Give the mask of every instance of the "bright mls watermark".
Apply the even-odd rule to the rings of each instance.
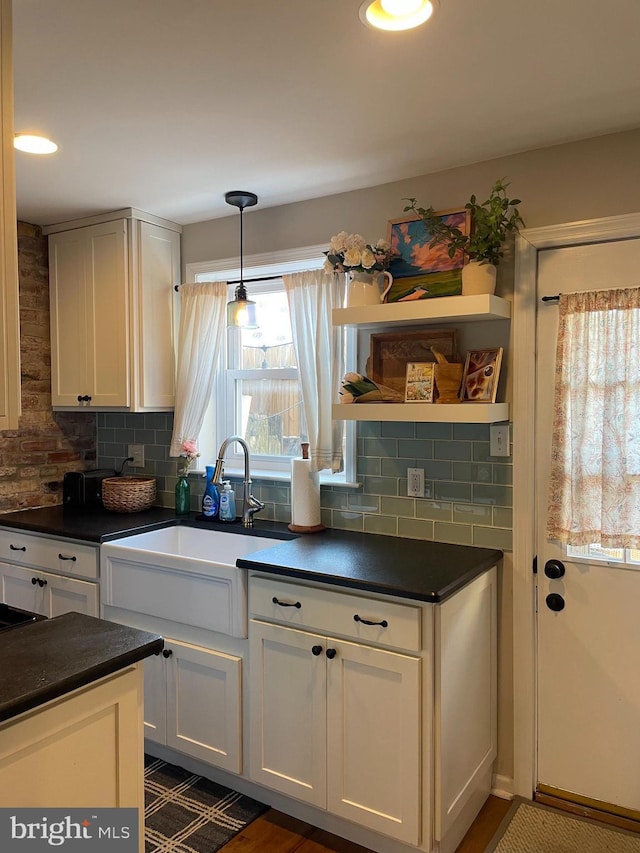
[[[139,819],[138,810],[134,808],[66,809],[52,808],[0,808],[0,852],[5,853],[39,853],[43,851],[60,850],[72,853],[138,853]]]

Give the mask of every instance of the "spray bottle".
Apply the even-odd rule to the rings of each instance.
[[[213,482],[214,470],[214,466],[206,466],[206,483],[202,501],[202,513],[203,517],[214,520],[218,515],[220,502],[219,491],[217,485]]]

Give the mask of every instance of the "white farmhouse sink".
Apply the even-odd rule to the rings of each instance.
[[[171,555],[178,561],[182,558],[193,560],[202,560],[219,565],[235,566],[237,558],[279,543],[278,540],[246,534],[180,526],[175,526],[125,537],[110,544],[151,554]]]
[[[238,637],[247,637],[247,573],[235,567],[238,557],[279,544],[278,540],[232,532],[177,526],[134,535],[102,544],[101,549],[102,600],[106,606]],[[162,632],[171,632],[168,625]]]

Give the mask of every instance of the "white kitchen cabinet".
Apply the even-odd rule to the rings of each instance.
[[[54,408],[66,410],[81,407],[102,410],[155,411],[172,409],[174,400],[173,327],[174,285],[180,281],[180,226],[132,209],[124,209],[104,216],[64,223],[43,229],[49,236],[49,262],[52,358],[52,403]]]
[[[454,851],[489,792],[496,751],[496,568],[484,573],[441,604],[432,604],[279,579],[257,573],[249,579],[250,701],[251,737],[249,775],[253,781],[384,836],[409,844],[422,851]],[[351,839],[378,849],[370,838],[352,833]]]
[[[94,546],[2,528],[0,532],[0,594],[4,603],[50,617],[57,616],[70,611],[74,611],[97,617],[99,613],[98,548]]]
[[[49,617],[57,616],[67,612],[73,611],[96,617],[99,616],[99,605],[98,584],[73,578],[55,575],[38,569],[31,569],[0,563],[0,576],[4,603]]]
[[[254,620],[250,624],[252,750],[249,775],[255,781],[367,827],[415,845],[419,841],[420,790],[420,660],[414,657]]]
[[[366,827],[414,845],[420,841],[421,762],[420,755],[421,660],[416,656],[347,640],[328,633],[328,627],[351,636],[365,633],[366,642],[386,645],[399,621],[405,637],[414,637],[409,625],[419,627],[420,610],[415,607],[258,578],[251,581],[251,611],[271,620],[317,624],[323,621],[327,631],[320,634],[253,618],[250,623],[251,779]],[[378,625],[354,621],[354,614]],[[406,625],[402,626],[403,608],[407,611]]]
[[[16,211],[15,195],[13,89],[12,52],[12,0],[0,0],[0,430],[17,430],[21,406],[18,276]]]
[[[494,295],[476,295],[472,296],[457,296],[418,300],[406,303],[395,303],[348,308],[333,309],[332,320],[334,326],[349,326],[364,330],[376,331],[385,328],[390,328],[448,323],[466,324],[510,319],[511,313],[511,302]],[[450,404],[416,403],[353,403],[349,404],[334,404],[332,408],[333,420],[435,422],[458,423],[492,423],[509,419],[509,407],[507,403],[466,403]]]
[[[145,660],[145,737],[210,764],[235,773],[240,773],[242,769],[241,736],[241,685],[242,661],[240,657],[178,641],[167,637],[163,653]]]

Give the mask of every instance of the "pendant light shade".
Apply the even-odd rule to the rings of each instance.
[[[245,207],[257,205],[258,198],[256,194],[245,191],[230,191],[225,194],[225,200],[228,204],[238,207],[240,211],[240,281],[235,291],[234,299],[227,304],[227,326],[235,326],[247,328],[258,328],[256,319],[255,302],[249,300],[243,279],[243,211]]]

